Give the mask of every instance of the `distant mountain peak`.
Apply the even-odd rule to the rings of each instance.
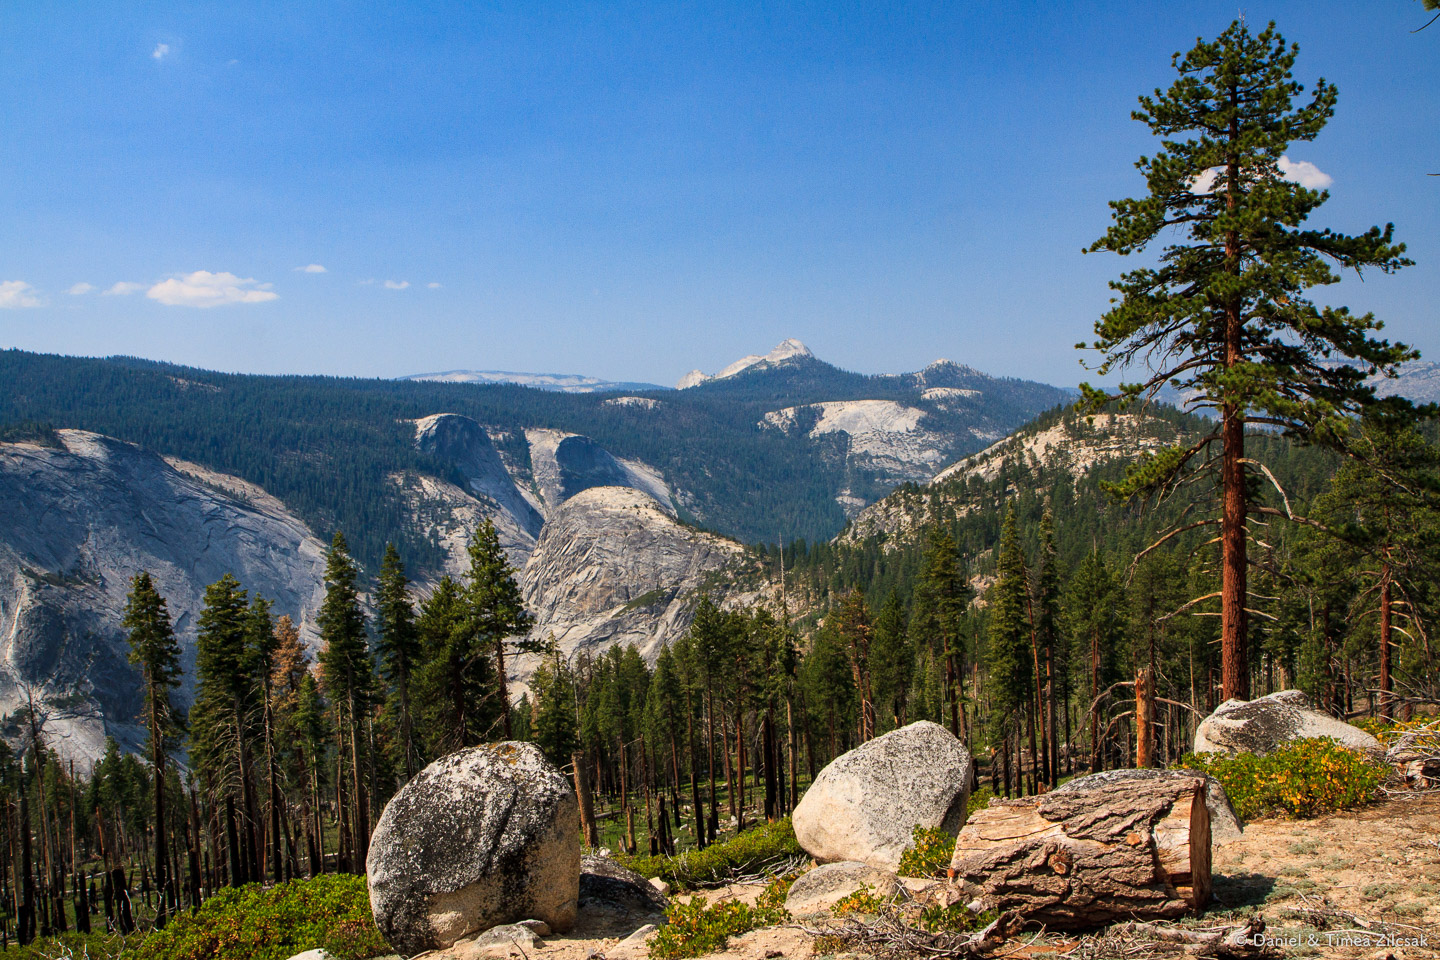
[[[766,355],[748,355],[726,366],[713,376],[706,375],[698,369],[690,371],[676,384],[677,389],[686,389],[709,381],[729,378],[762,364],[769,365],[779,365],[795,359],[814,359],[813,353],[797,338],[786,338]]]
[[[482,384],[514,384],[544,390],[569,393],[588,393],[661,390],[667,389],[657,384],[622,381],[613,381],[577,374],[533,373],[485,370],[452,370],[441,372],[410,375],[399,379],[430,382]]]

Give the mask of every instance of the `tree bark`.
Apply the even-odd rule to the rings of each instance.
[[[1136,710],[1135,714],[1136,732],[1136,767],[1143,770],[1154,765],[1153,737],[1153,675],[1150,667],[1144,667],[1136,673]]]
[[[1172,919],[1201,911],[1211,896],[1210,824],[1202,780],[1190,783],[1167,781],[1127,783],[1074,794],[1054,793],[1029,798],[994,802],[971,817],[958,836],[949,875],[975,887],[990,909],[1019,911],[1028,921],[1057,929],[1086,929],[1124,920]]]
[[[1388,559],[1382,563],[1380,591],[1379,626],[1379,712],[1382,719],[1393,720],[1393,709],[1391,701],[1392,681],[1391,643],[1392,635],[1392,577]]]

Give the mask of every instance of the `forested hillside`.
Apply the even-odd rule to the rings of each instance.
[[[0,352],[0,429],[29,424],[78,428],[112,436],[260,484],[321,533],[343,528],[366,569],[376,569],[385,542],[395,540],[418,569],[433,569],[442,561],[440,546],[412,530],[390,474],[409,470],[457,481],[451,467],[415,450],[413,420],[439,412],[461,413],[487,427],[500,454],[524,470],[529,465],[524,429],[557,429],[590,437],[616,456],[641,461],[660,471],[673,490],[683,519],[750,543],[792,537],[827,539],[846,522],[841,495],[866,503],[883,495],[891,485],[875,469],[848,457],[846,433],[810,436],[760,428],[763,415],[779,407],[849,399],[898,399],[920,413],[927,436],[939,437],[945,463],[970,453],[1066,396],[1065,391],[1035,383],[991,378],[950,364],[941,372],[944,385],[965,389],[946,399],[925,399],[937,368],[906,376],[869,377],[848,373],[809,357],[772,369],[757,370],[687,390],[646,394],[656,404],[608,403],[606,395],[572,395],[514,386],[224,374],[125,358],[79,359],[12,351]]]

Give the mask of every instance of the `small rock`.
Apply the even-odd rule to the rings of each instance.
[[[656,877],[649,880],[650,885],[663,896],[668,897],[671,891],[670,885],[661,878]]]
[[[543,921],[531,919],[520,921],[519,925],[527,927],[538,936],[543,937],[550,936],[552,931],[549,925]]]
[[[642,926],[621,941],[619,946],[643,944],[651,934],[657,932],[658,928],[655,924],[647,924]]]
[[[905,849],[913,843],[913,829],[917,826],[957,833],[964,822],[974,763],[968,751],[947,729],[933,722],[920,721],[878,737],[838,757],[823,769],[792,814],[797,841],[817,862],[860,861],[882,870],[895,871]]]
[[[514,944],[527,948],[535,948],[542,945],[540,935],[524,922],[493,927],[468,942],[473,948],[481,948],[493,946],[504,946]]]
[[[326,951],[319,948],[305,951],[290,958],[290,960],[333,960],[333,957]]]
[[[785,906],[792,915],[801,916],[825,913],[839,901],[856,892],[868,889],[876,898],[885,899],[893,897],[904,888],[895,874],[857,861],[823,864],[800,876],[791,886]]]

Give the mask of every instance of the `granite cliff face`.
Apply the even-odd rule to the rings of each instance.
[[[1175,441],[1176,427],[1163,419],[1141,413],[1099,413],[1090,417],[1066,416],[1041,424],[1032,424],[980,452],[949,465],[920,487],[898,491],[862,509],[836,540],[852,544],[868,537],[885,536],[888,549],[908,537],[939,509],[954,509],[961,517],[972,509],[964,491],[968,480],[992,481],[1009,470],[1062,471],[1078,479],[1099,465],[1119,459],[1130,460],[1155,452]]]
[[[187,682],[176,698],[187,703],[192,695],[196,618],[205,586],[232,571],[246,587],[274,600],[276,614],[289,614],[301,624],[304,640],[314,643],[313,618],[323,596],[324,545],[277,501],[257,487],[96,434],[61,429],[56,447],[19,443],[0,444],[0,713],[9,718],[32,695],[47,721],[43,736],[63,754],[85,761],[102,753],[106,734],[137,747],[144,734],[134,719],[140,707],[138,674],[127,663],[128,645],[121,621],[132,576],[149,570],[167,601],[183,654]]]
[[[524,570],[522,584],[527,607],[537,620],[531,636],[541,640],[553,636],[565,656],[580,650],[593,651],[616,643],[636,645],[643,657],[653,660],[663,643],[677,638],[688,626],[696,592],[706,582],[707,576],[737,559],[743,550],[738,543],[679,524],[655,499],[641,491],[624,487],[595,487],[570,497],[549,519]]]

